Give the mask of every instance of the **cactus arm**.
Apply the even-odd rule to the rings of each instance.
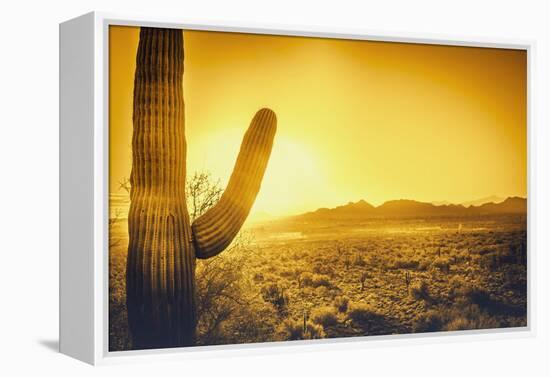
[[[227,248],[237,234],[246,219],[259,191],[261,183],[271,152],[276,129],[276,115],[271,109],[261,109],[255,115],[244,137],[236,163],[227,187],[218,203],[204,214],[195,220],[192,225],[193,239],[196,257],[202,259],[213,257]]]

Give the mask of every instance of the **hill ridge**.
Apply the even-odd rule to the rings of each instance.
[[[319,208],[313,211],[300,214],[291,217],[296,219],[349,218],[392,217],[431,217],[442,216],[440,217],[483,215],[490,214],[525,214],[527,211],[527,199],[515,196],[509,197],[498,203],[493,202],[476,205],[465,206],[462,204],[443,204],[437,205],[429,202],[425,202],[409,199],[398,199],[386,201],[378,206],[375,206],[362,199],[356,202],[348,202],[347,204],[331,208]]]

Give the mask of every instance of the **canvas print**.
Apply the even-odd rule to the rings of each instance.
[[[527,52],[522,50],[121,26],[109,26],[109,351],[114,351],[439,332],[527,327]]]

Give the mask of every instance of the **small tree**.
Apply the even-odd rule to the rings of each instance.
[[[234,342],[233,337],[237,334],[251,341],[261,341],[269,331],[263,331],[264,325],[254,321],[260,310],[256,310],[259,304],[260,296],[258,287],[249,281],[243,268],[254,254],[252,246],[253,239],[250,233],[241,230],[232,243],[222,254],[210,259],[197,260],[196,280],[198,321],[197,328],[197,343],[205,345],[210,344],[222,344]],[[186,194],[191,221],[200,216],[217,203],[223,192],[220,186],[220,181],[213,179],[210,172],[200,171],[194,173],[188,181],[186,187]],[[245,323],[249,324],[243,327]]]
[[[205,213],[219,201],[223,191],[220,185],[220,180],[214,181],[210,173],[210,172],[202,171],[194,173],[188,180],[186,186],[186,194],[190,219],[191,223],[197,218]]]
[[[121,189],[125,191],[129,194],[131,189],[131,183],[130,181],[126,176],[119,181],[119,190],[121,190]]]

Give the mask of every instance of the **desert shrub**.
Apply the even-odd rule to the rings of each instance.
[[[464,304],[473,304],[477,305],[482,308],[486,308],[490,307],[495,303],[492,299],[489,291],[482,287],[478,285],[465,283],[455,280],[451,287],[450,294],[450,298],[454,299],[457,303]]]
[[[421,261],[420,259],[417,269],[421,271],[425,271],[429,269],[431,265],[431,261],[430,261],[427,259],[422,259]]]
[[[508,259],[508,263],[513,263],[525,266],[527,263],[527,245],[525,241],[521,241],[519,244],[513,245],[509,245],[508,250],[508,255],[511,257]],[[526,237],[525,233],[522,237]]]
[[[304,320],[296,320],[288,318],[283,321],[279,326],[277,330],[277,335],[280,340],[293,340],[314,339],[318,339],[325,338],[326,336],[322,325],[316,324],[309,320],[304,324]]]
[[[312,323],[311,321],[307,321],[306,324],[306,331],[304,335],[304,339],[318,339],[325,338],[326,334],[322,326],[317,324]]]
[[[372,253],[366,258],[367,260],[366,262],[368,266],[372,268],[375,267],[385,267],[385,265],[386,264],[382,263],[382,259],[381,256],[376,253]]]
[[[263,298],[266,302],[271,303],[277,310],[281,314],[285,314],[287,310],[288,300],[288,296],[285,294],[284,289],[275,283],[271,283],[266,285],[261,288],[261,294]]]
[[[501,264],[521,264],[519,261],[521,260],[519,255],[517,255],[513,248],[507,252],[501,252],[499,255],[499,260]]]
[[[273,308],[261,300],[258,285],[251,282],[243,266],[250,266],[255,251],[252,247],[252,235],[242,230],[231,244],[221,255],[204,260],[198,260],[196,270],[197,312],[198,316],[197,331],[197,344],[201,345],[210,344],[224,344],[242,342],[244,338],[249,342],[267,341],[273,333],[276,324],[270,318],[276,318],[276,314]],[[209,173],[195,173],[187,182],[186,189],[187,201],[190,205],[189,210],[191,221],[204,213],[219,200],[222,191],[219,187],[219,182],[213,181]],[[259,274],[255,277],[260,280],[263,275]]]
[[[274,308],[265,304],[261,298],[258,286],[244,276],[242,266],[247,253],[242,254],[238,249],[226,252],[222,255],[200,262],[197,267],[197,301],[199,318],[197,328],[197,343],[201,345],[214,344],[226,344],[240,342],[244,339],[250,342],[266,341],[275,328],[275,322],[270,318],[276,318],[276,312]]]
[[[210,339],[202,337],[200,344],[232,344],[246,342],[260,342],[271,341],[276,327],[278,323],[278,318],[276,310],[273,306],[267,304],[259,297],[247,297],[246,304],[242,303],[234,306],[234,310],[229,313],[229,316],[220,323],[218,333]]]
[[[349,299],[347,296],[337,296],[334,301],[334,305],[337,311],[341,313],[343,313],[347,312],[348,309]]]
[[[333,275],[334,273],[334,271],[331,265],[324,263],[318,263],[313,266],[312,271],[316,274],[329,275]]]
[[[333,326],[337,325],[338,321],[334,308],[330,307],[321,307],[313,310],[310,316],[313,323],[319,324],[323,326],[324,328],[329,326]]]
[[[366,263],[363,257],[358,253],[356,253],[352,261],[353,266],[362,267],[366,265]]]
[[[520,265],[510,265],[504,275],[504,287],[508,289],[519,290],[517,291],[525,292],[527,287],[527,275],[525,267]]]
[[[409,292],[411,296],[412,297],[417,300],[421,299],[425,299],[429,298],[428,284],[423,280],[417,280],[410,284]]]
[[[475,285],[466,285],[462,290],[464,297],[474,304],[481,306],[486,306],[490,303],[491,299],[489,291],[479,286]]]
[[[347,317],[348,319],[357,324],[363,324],[367,322],[374,317],[378,315],[375,309],[370,305],[363,303],[354,303],[348,308]]]
[[[440,271],[445,272],[449,272],[450,270],[451,261],[450,258],[446,257],[439,257],[435,259],[433,263],[433,266],[439,269]]]
[[[326,264],[323,269],[320,270],[320,273],[323,274],[327,275],[332,277],[336,275],[335,274],[334,268],[332,264]]]
[[[457,317],[444,326],[444,330],[447,331],[473,330],[474,329],[489,329],[502,327],[501,326],[500,322],[496,319],[484,313],[482,313],[478,318]]]
[[[492,317],[486,312],[481,310],[479,306],[474,304],[469,305],[455,306],[446,312],[446,323],[443,329],[447,331],[451,331],[475,329],[483,329],[496,328],[500,327],[500,323],[496,318]]]
[[[239,282],[243,276],[239,267],[238,258],[232,258],[231,254],[218,257],[202,261],[197,266],[197,277],[196,281],[197,297],[197,302],[199,318],[198,327],[198,342],[202,344],[211,344],[224,336],[222,329],[223,324],[240,305],[228,297],[241,297],[243,294],[242,287]]]
[[[473,276],[477,273],[474,267],[470,266],[468,266],[464,269],[464,273],[469,276]]]
[[[295,270],[293,269],[285,269],[281,271],[280,274],[281,277],[289,278],[293,278],[295,275]]]
[[[312,282],[312,286],[315,287],[323,286],[328,288],[328,287],[332,286],[328,277],[324,275],[319,275],[315,274],[313,277]]]
[[[477,249],[477,252],[481,255],[494,253],[498,253],[498,249],[499,247],[500,246],[492,244],[494,245],[485,245],[480,248]]]
[[[285,319],[279,326],[277,332],[281,336],[281,340],[296,340],[303,339],[304,329],[303,325],[301,321],[297,321],[290,319]]]
[[[314,296],[316,294],[316,290],[311,287],[307,286],[302,288],[301,288],[300,292],[303,296],[308,297]]]
[[[110,287],[109,296],[109,346],[110,350],[115,351],[127,349],[131,347],[127,323],[126,296],[126,285],[125,274],[126,258],[127,252],[123,247],[118,236],[115,242],[111,242],[114,237],[111,232],[110,239],[109,262],[109,283]]]
[[[442,307],[437,310],[435,309],[430,310],[418,316],[413,324],[413,332],[452,331],[478,329],[498,328],[502,324],[494,317],[490,316],[487,312],[482,310],[478,305],[472,304],[468,304],[463,302],[452,306],[448,308]]]
[[[265,267],[265,270],[271,274],[276,274],[278,271],[278,267],[280,267],[273,264],[270,264]]]
[[[390,265],[392,269],[417,269],[420,263],[421,262],[417,259],[405,258],[400,258],[393,261]]]
[[[465,279],[465,275],[458,275],[458,274],[450,277],[448,281],[447,286],[449,288],[448,295],[448,299],[450,300],[454,300],[456,296],[458,291],[465,285],[467,284],[467,283]]]
[[[313,274],[309,272],[304,272],[300,274],[299,279],[299,285],[302,287],[312,286],[313,276]]]
[[[451,323],[446,324],[444,330],[449,331],[467,330],[472,328],[470,325],[470,321],[464,317],[458,317],[454,319],[450,322]]]
[[[444,321],[440,313],[435,310],[430,310],[426,312],[419,315],[416,319],[413,324],[413,332],[419,333],[430,332],[436,332],[441,330]]]
[[[492,271],[496,270],[500,267],[501,263],[501,255],[496,252],[494,253],[488,253],[480,256],[480,262],[479,260],[480,267],[486,268]]]
[[[322,273],[321,271],[323,268],[323,264],[321,263],[316,263],[312,266],[311,270],[312,272],[317,273]]]
[[[309,286],[315,288],[322,286],[327,288],[332,287],[328,276],[319,274],[312,274],[308,272],[300,274],[300,286],[304,287]]]
[[[321,297],[325,298],[329,296],[331,293],[331,291],[325,286],[321,285],[314,289],[315,294],[317,297]]]
[[[455,264],[463,264],[470,259],[470,256],[463,250],[457,250],[455,254],[453,255],[454,263]]]
[[[481,256],[477,254],[470,254],[470,259],[471,265],[475,265],[481,267],[483,267],[482,260],[481,261]]]
[[[351,265],[351,261],[352,263],[350,256],[346,254],[346,255],[343,256],[342,259],[345,270],[348,270]]]

